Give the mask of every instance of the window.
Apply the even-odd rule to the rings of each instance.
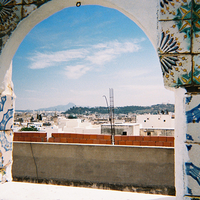
[[[123,131],[122,135],[127,135],[127,132],[125,131]]]

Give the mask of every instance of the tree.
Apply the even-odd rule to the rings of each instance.
[[[38,129],[36,127],[32,126],[28,127],[24,127],[19,130],[21,131],[38,131]]]
[[[77,119],[77,116],[73,115],[69,115],[68,118],[69,119]]]

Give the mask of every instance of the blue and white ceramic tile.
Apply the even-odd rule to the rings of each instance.
[[[195,197],[184,196],[186,197],[183,197],[183,200],[200,200],[200,197],[196,198],[198,197],[193,198]]]
[[[185,169],[185,175],[188,181],[187,180],[187,184],[185,194],[188,195],[192,195],[196,196],[200,195],[200,145],[198,144],[186,144],[188,151],[189,160],[186,162],[184,167]]]
[[[186,118],[187,130],[186,141],[190,143],[196,142],[200,142],[200,136],[199,132],[200,128],[200,95],[187,95],[185,98],[185,102]]]
[[[160,21],[158,25],[159,27],[159,33],[160,33],[158,37],[158,53],[161,54],[165,54],[184,53],[190,53],[191,43],[191,20],[180,20],[176,21]]]
[[[191,10],[192,0],[160,0],[159,11],[159,20],[172,20],[177,19],[181,20],[186,19],[190,19],[191,17]]]
[[[186,141],[188,142],[192,142],[190,143],[195,142],[200,142],[200,136],[199,132],[200,128],[200,123],[190,122],[192,123],[188,123],[187,126],[187,130]],[[190,112],[189,116],[191,114]]]
[[[0,99],[0,130],[10,130],[12,128],[13,122],[13,117],[14,113],[13,106],[13,97],[11,96],[1,96]]]
[[[7,177],[6,170],[11,164],[12,166],[12,147],[13,135],[12,131],[0,131],[0,182],[4,182],[10,177]]]
[[[167,54],[169,55],[162,55],[158,56],[160,57],[161,68],[163,73],[164,85],[167,87],[176,87],[191,84],[191,78],[192,72],[191,74],[192,64],[191,55],[181,54],[183,55],[171,55]]]

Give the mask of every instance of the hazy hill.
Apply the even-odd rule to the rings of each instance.
[[[129,106],[119,107],[115,107],[114,112],[114,113],[119,114],[124,114],[133,113],[142,114],[146,113],[157,114],[161,113],[174,112],[174,105],[172,104],[155,104],[157,105],[147,106]],[[91,114],[95,113],[106,114],[108,113],[108,108],[106,107],[78,107],[74,106],[63,113],[65,114]]]
[[[39,111],[65,111],[73,107],[74,106],[76,105],[72,103],[68,103],[67,105],[61,105],[45,108],[36,109]]]

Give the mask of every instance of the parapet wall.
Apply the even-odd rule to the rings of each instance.
[[[174,149],[169,147],[146,147],[102,145],[76,144],[25,142],[14,142],[13,157],[13,170],[12,172],[14,180],[39,180],[39,182],[56,182],[60,184],[64,184],[81,186],[85,184],[91,187],[107,188],[134,191],[134,188],[140,188],[141,191],[149,190],[147,192],[167,194],[174,194]]]
[[[59,143],[68,143],[87,144],[111,144],[111,135],[86,134],[64,133],[52,133],[52,137],[48,138],[48,142]],[[115,136],[115,145],[124,145],[145,146],[157,146],[170,147],[174,147],[174,137],[168,136]],[[17,132],[15,133],[14,134],[14,141],[18,141],[37,142],[47,142],[47,134],[45,133],[29,132]]]

